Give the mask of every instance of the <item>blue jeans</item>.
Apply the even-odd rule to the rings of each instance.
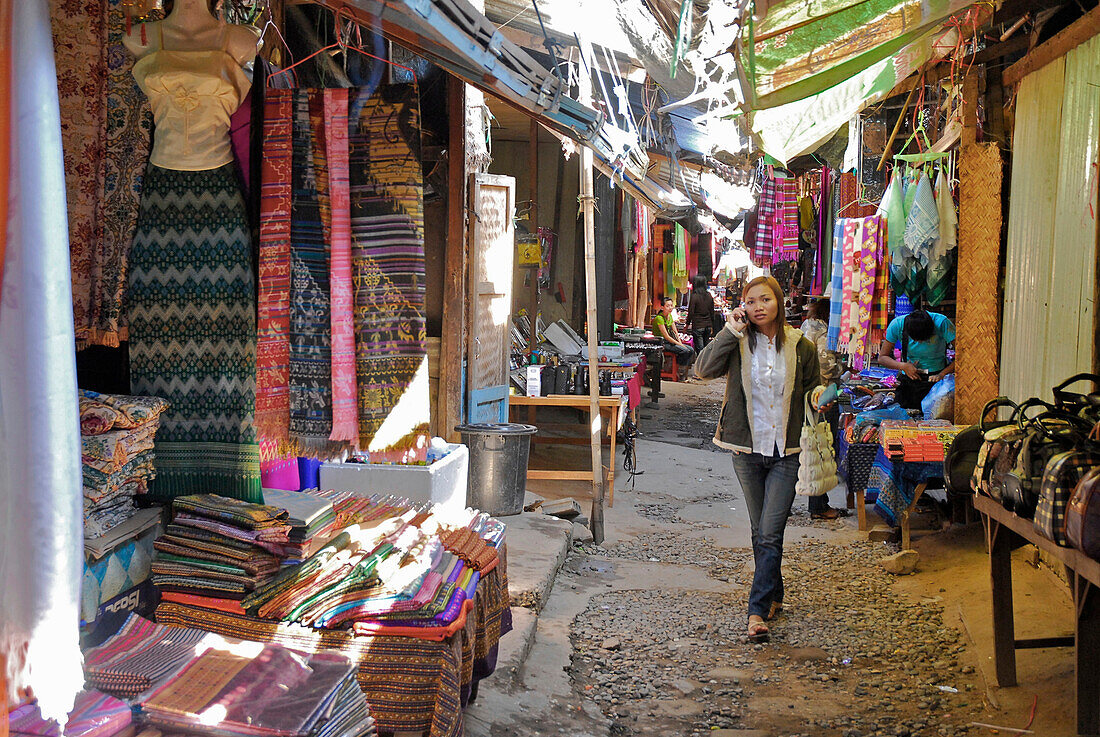
[[[794,498],[799,464],[799,455],[765,457],[757,453],[738,453],[733,455],[734,469],[744,493],[751,525],[755,571],[749,597],[748,614],[767,618],[773,602],[782,603],[784,592],[781,570],[784,531]]]

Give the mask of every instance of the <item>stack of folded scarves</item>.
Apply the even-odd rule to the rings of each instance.
[[[86,690],[78,694],[63,731],[56,721],[43,719],[37,705],[33,702],[19,705],[8,713],[9,727],[11,735],[32,735],[38,737],[84,737],[113,737],[125,731],[131,734],[131,709],[126,703],[98,691]]]
[[[155,477],[154,454],[154,437],[159,427],[160,417],[169,404],[161,398],[103,394],[81,389],[79,395],[82,448],[85,537],[97,539],[135,514],[134,497],[147,492],[149,481]]]
[[[284,565],[296,564],[316,552],[337,532],[336,525],[337,521],[333,502],[319,495],[307,492],[264,489],[264,503],[270,506],[285,509],[288,513],[287,523],[291,525],[287,543],[283,547]]]
[[[141,708],[143,721],[171,732],[204,733],[223,736],[308,737],[371,737],[377,732],[365,697],[354,677],[354,667],[346,657],[332,651],[304,653],[277,645],[262,645],[231,640],[193,628],[159,626],[132,613],[119,632],[85,654],[85,674],[89,684]],[[131,710],[124,704],[120,703],[128,719]],[[80,737],[106,737],[100,733]]]
[[[165,534],[153,543],[157,552],[152,565],[152,579],[163,600],[217,608],[230,607],[274,577],[281,568],[291,527],[287,522],[287,512],[282,509],[209,494],[178,497],[173,500],[173,519]]]

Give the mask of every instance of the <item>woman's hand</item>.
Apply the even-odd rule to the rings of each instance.
[[[741,307],[737,307],[730,313],[731,325],[735,332],[741,333],[747,328],[748,320],[745,309]]]

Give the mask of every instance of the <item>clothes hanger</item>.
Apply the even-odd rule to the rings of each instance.
[[[894,159],[917,165],[942,159],[949,156],[949,152],[937,152],[931,151],[931,144],[926,133],[923,122],[921,122],[899,151],[904,151],[919,133],[924,142],[926,150],[919,153],[911,154],[907,154],[899,153],[894,155]]]

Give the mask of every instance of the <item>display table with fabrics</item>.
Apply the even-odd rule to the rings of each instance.
[[[284,507],[250,504],[205,494],[175,499],[173,522],[158,542],[153,578],[163,597],[155,615],[159,624],[196,628],[224,636],[313,652],[323,648],[338,651],[356,665],[356,676],[382,732],[418,732],[440,737],[462,734],[462,709],[479,681],[494,671],[498,639],[511,628],[503,523],[475,510],[453,510],[390,496],[360,497],[347,492],[301,493],[329,504],[333,535],[318,547],[298,538],[303,520],[290,516]]]
[[[846,483],[849,493],[856,496],[857,502],[858,529],[862,531],[867,529],[865,505],[867,482],[876,454],[881,448],[880,443],[854,443],[847,440],[844,433],[840,433],[838,444],[838,473]]]
[[[911,462],[891,460],[881,444],[878,449],[868,477],[866,490],[857,492],[857,505],[860,509],[860,517],[864,516],[864,493],[876,493],[875,510],[890,526],[900,526],[902,531],[902,549],[910,549],[910,536],[909,519],[918,501],[930,482],[943,477],[943,462]]]

